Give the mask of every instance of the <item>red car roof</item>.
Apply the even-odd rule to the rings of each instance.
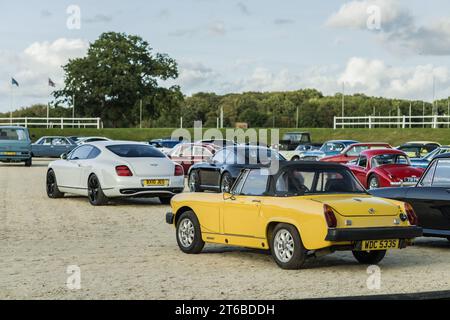
[[[406,156],[406,153],[402,151],[395,149],[373,149],[369,150],[366,150],[362,152],[361,151],[361,155],[368,156],[366,157],[371,157],[380,155],[389,154],[395,154],[402,155]]]

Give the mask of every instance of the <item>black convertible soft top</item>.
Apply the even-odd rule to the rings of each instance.
[[[283,172],[290,169],[294,168],[298,168],[306,170],[345,170],[350,171],[350,169],[342,164],[326,162],[312,161],[279,161],[279,168],[278,172],[271,173],[271,175],[276,175],[280,172]],[[253,165],[246,169],[267,169],[271,168],[271,164],[261,164],[259,165]],[[450,158],[450,154],[449,155]]]

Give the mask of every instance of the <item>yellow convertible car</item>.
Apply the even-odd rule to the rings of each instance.
[[[166,222],[175,226],[178,245],[183,252],[190,254],[200,253],[206,243],[213,243],[269,250],[277,264],[283,269],[300,269],[309,256],[319,256],[341,250],[352,251],[355,258],[362,264],[378,264],[384,257],[387,250],[404,248],[411,244],[413,239],[422,235],[422,230],[418,225],[417,218],[410,204],[374,197],[368,194],[348,168],[337,164],[323,163],[286,162],[281,164],[276,173],[270,173],[267,168],[259,167],[243,170],[229,193],[188,193],[176,195],[172,200],[172,212],[167,213]]]

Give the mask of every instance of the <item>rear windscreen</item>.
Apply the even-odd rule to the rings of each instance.
[[[121,157],[128,158],[164,158],[166,157],[162,152],[151,146],[147,145],[135,145],[129,144],[131,145],[115,145],[106,147],[108,150]]]
[[[26,130],[21,129],[5,128],[0,128],[0,140],[19,141],[27,141],[28,137],[25,131]]]

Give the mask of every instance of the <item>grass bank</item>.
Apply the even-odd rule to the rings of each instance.
[[[435,141],[445,144],[450,144],[450,129],[391,129],[387,128],[377,129],[336,129],[338,130],[319,128],[313,129],[280,129],[280,135],[286,132],[299,131],[307,131],[311,133],[313,142],[322,142],[335,139],[351,139],[366,142],[387,142],[393,145],[398,145],[408,141],[420,140]],[[112,139],[119,140],[147,141],[159,138],[170,137],[172,133],[175,129],[165,128],[135,129],[120,128],[115,129],[51,129],[32,128],[30,131],[34,141],[42,136],[53,135],[76,136],[105,136]],[[193,134],[193,128],[188,130]]]

